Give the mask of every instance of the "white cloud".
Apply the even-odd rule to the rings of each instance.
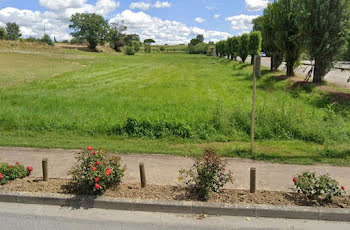
[[[216,19],[220,18],[221,15],[217,14],[216,13],[213,17]]]
[[[269,0],[245,0],[246,5],[246,9],[249,11],[259,11],[267,7],[267,6],[269,2]]]
[[[98,0],[95,5],[87,4],[85,0],[40,0],[41,5],[49,9],[49,11],[39,12],[41,11],[22,10],[11,7],[0,9],[0,24],[3,25],[9,22],[16,22],[20,27],[23,37],[42,37],[44,33],[44,27],[46,33],[59,40],[70,39],[71,37],[68,30],[70,16],[76,13],[81,13],[85,12],[90,13],[96,13],[107,16],[117,8],[120,6],[120,3],[112,0]]]
[[[198,23],[202,23],[206,21],[205,19],[198,17],[197,17],[193,20]]]
[[[130,5],[130,9],[139,9],[144,10],[144,11],[149,9],[151,6],[151,4],[144,2],[132,2]]]
[[[166,1],[167,2],[156,1],[156,3],[151,6],[154,8],[167,8],[171,7],[171,3],[170,3]]]
[[[232,22],[231,23],[233,31],[234,30],[251,30],[252,28],[252,20],[259,16],[257,15],[248,15],[240,14],[242,15],[231,16],[233,17],[228,17],[224,20]]]
[[[124,23],[127,27],[127,33],[135,33],[139,34],[142,40],[149,38],[153,39],[159,44],[173,44],[188,43],[190,40],[192,38],[199,34],[203,34],[206,40],[206,41],[215,40],[220,40],[225,39],[231,35],[225,32],[210,30],[209,31],[196,27],[189,27],[184,24],[180,22],[167,20],[163,20],[159,18],[151,16],[143,12],[135,12],[128,10],[126,10],[111,19],[110,22],[117,22],[124,21]]]
[[[217,9],[215,8],[217,7],[209,6],[204,7],[208,10],[210,10]]]
[[[86,0],[39,0],[39,4],[44,7],[50,10],[54,10],[55,11],[70,8],[78,8],[83,7],[84,4],[86,4]]]

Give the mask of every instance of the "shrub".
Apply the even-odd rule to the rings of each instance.
[[[0,185],[6,184],[8,182],[19,178],[23,178],[30,175],[30,174],[33,170],[33,167],[30,166],[26,167],[17,162],[16,163],[15,165],[11,165],[6,163],[1,163],[0,166]]]
[[[209,46],[203,42],[202,42],[200,43],[199,43],[195,45],[191,45],[191,43],[188,47],[188,50],[190,54],[206,54],[208,52],[208,48]]]
[[[53,45],[53,41],[52,40],[48,34],[44,34],[44,35],[41,40],[42,42],[52,46]]]
[[[132,41],[132,45],[134,49],[135,52],[139,52],[141,45],[142,44],[138,41]]]
[[[111,186],[119,183],[124,175],[125,167],[121,167],[120,161],[120,157],[107,153],[107,151],[100,149],[96,152],[92,147],[88,147],[82,152],[77,154],[75,158],[77,162],[70,172],[76,189],[77,193],[89,194],[94,195],[102,194],[107,189]]]
[[[144,48],[145,53],[151,53],[151,46],[147,44],[146,45],[145,43]]]
[[[224,185],[229,182],[233,182],[232,173],[230,172],[225,172],[227,162],[222,160],[213,150],[206,149],[204,153],[200,158],[196,159],[194,165],[188,170],[184,169],[180,170],[180,175],[179,180],[183,182],[188,188],[190,192],[196,194],[200,200],[208,200],[211,192],[220,193]]]
[[[128,55],[134,55],[135,53],[134,48],[131,46],[127,46],[125,49],[125,54]]]
[[[329,200],[334,196],[341,196],[344,192],[345,194],[345,189],[343,186],[339,186],[339,183],[335,180],[331,178],[329,174],[322,175],[318,177],[316,175],[314,172],[303,172],[302,174],[298,175],[293,178],[293,181],[296,187],[298,193],[301,193],[312,199],[317,198],[321,195],[326,195],[327,199],[329,199]]]
[[[162,52],[166,51],[165,50],[165,49],[162,45],[160,48],[161,53]]]

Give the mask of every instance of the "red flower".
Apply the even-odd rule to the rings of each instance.
[[[108,176],[111,174],[112,170],[113,169],[108,168],[105,173],[107,177]]]
[[[96,183],[101,179],[99,177],[95,177],[94,179]]]
[[[293,178],[294,185],[296,182],[296,178]]]
[[[16,165],[19,165],[19,162],[17,160]]]
[[[95,171],[98,169],[94,166],[93,168],[92,166],[92,170]]]
[[[95,152],[94,150],[92,154],[94,155],[97,154],[96,150]]]
[[[0,179],[4,178],[3,177],[3,176],[0,172]]]
[[[102,187],[98,184],[95,184],[95,189],[97,189],[97,190],[101,188]]]
[[[90,151],[94,150],[93,149],[93,147],[87,147],[86,149]]]
[[[10,168],[13,168],[15,166],[11,165],[10,164]]]
[[[345,191],[343,190],[345,190],[344,186],[341,186],[341,190]]]
[[[31,172],[33,171],[33,167],[29,166],[28,165],[27,169],[30,173]]]
[[[99,160],[98,162],[97,160],[96,165],[100,165],[101,164]]]

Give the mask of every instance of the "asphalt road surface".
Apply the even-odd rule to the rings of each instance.
[[[325,229],[340,230],[350,230],[350,223],[298,220],[262,218],[233,217],[223,216],[205,216],[202,218],[197,215],[185,215],[160,213],[138,212],[96,209],[74,209],[66,207],[24,204],[0,203],[0,230],[17,230],[21,229],[30,230],[44,230],[48,229],[53,230],[77,229],[107,230],[111,229],[116,230],[122,229],[129,230],[144,229],[142,230],[167,229],[175,230],[194,229],[214,229],[218,230],[225,229],[313,229],[321,230]]]

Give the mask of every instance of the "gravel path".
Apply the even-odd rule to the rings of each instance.
[[[249,168],[254,166],[257,170],[257,190],[284,191],[290,191],[293,186],[292,179],[293,175],[306,170],[314,171],[318,173],[328,173],[342,184],[346,188],[350,188],[350,167],[340,167],[324,165],[305,166],[301,165],[292,165],[269,163],[242,159],[228,158],[228,169],[233,172],[235,180],[233,184],[228,186],[228,188],[245,189],[249,188]],[[139,176],[138,165],[141,161],[145,164],[147,180],[147,184],[170,185],[177,185],[178,171],[183,168],[188,168],[193,164],[193,160],[189,158],[176,156],[149,154],[130,154],[128,155],[120,155],[127,168],[125,179],[126,182],[139,182]],[[67,173],[74,163],[74,154],[80,150],[47,149],[19,148],[0,147],[0,158],[2,162],[15,163],[17,160],[26,165],[30,165],[34,167],[33,176],[38,177],[42,176],[41,165],[41,161],[44,157],[49,159],[49,177],[56,178],[69,178]]]

